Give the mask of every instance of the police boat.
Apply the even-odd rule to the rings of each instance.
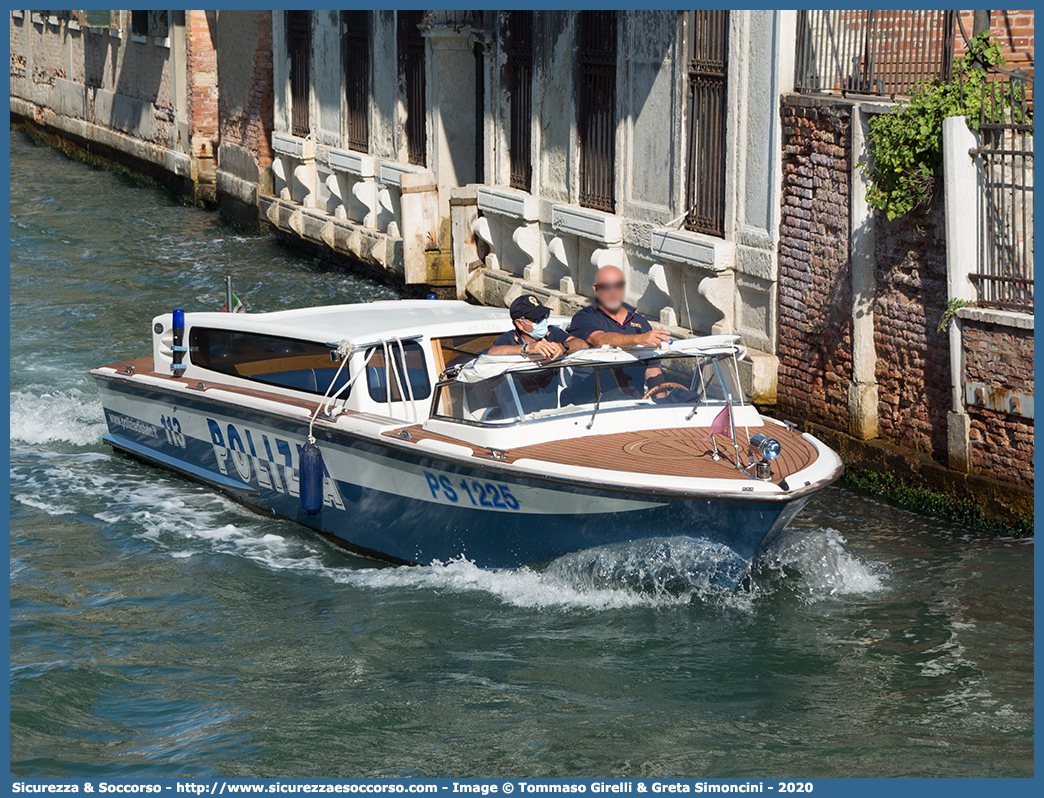
[[[678,339],[657,348],[590,348],[548,362],[521,355],[486,355],[497,335],[513,328],[507,310],[439,300],[402,300],[256,313],[174,311],[154,318],[151,356],[94,369],[107,424],[106,442],[120,452],[207,484],[249,507],[299,522],[355,553],[396,564],[428,564],[463,557],[484,568],[517,567],[596,547],[654,538],[688,538],[726,547],[747,564],[800,512],[810,498],[838,478],[844,466],[836,453],[810,435],[761,414],[741,391],[738,364],[747,352],[735,334]]]

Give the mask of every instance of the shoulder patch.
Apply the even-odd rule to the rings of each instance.
[[[630,326],[635,327],[640,329],[641,328],[641,324],[636,322],[631,321],[633,322],[630,322]]]

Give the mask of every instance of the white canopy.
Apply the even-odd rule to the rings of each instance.
[[[574,366],[579,367],[603,364],[629,365],[670,355],[694,356],[735,355],[740,359],[746,356],[746,348],[739,345],[740,335],[712,335],[679,340],[657,347],[632,347],[624,349],[607,346],[580,350],[554,361],[555,366]],[[549,362],[520,355],[495,355],[483,354],[466,364],[457,375],[457,381],[465,383],[475,383],[507,373],[537,370],[546,366]]]

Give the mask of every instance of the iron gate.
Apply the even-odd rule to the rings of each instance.
[[[362,152],[369,151],[370,62],[370,11],[341,11],[342,27],[342,44],[346,98],[348,148]]]
[[[727,65],[729,11],[696,11],[689,48],[688,75],[688,115],[687,178],[689,211],[685,224],[688,229],[716,236],[723,236],[725,224],[725,168]]]
[[[311,11],[286,11],[285,20],[289,66],[291,121],[291,133],[296,136],[307,137],[310,131],[309,107],[311,37]]]
[[[581,11],[578,20],[578,129],[580,156],[579,172],[580,184],[580,205],[612,213],[615,209],[616,70],[617,64],[617,16],[615,11]]]
[[[424,11],[397,11],[397,37],[400,85],[405,98],[406,117],[405,122],[408,163],[421,166],[426,166],[426,87],[425,64],[425,42],[420,30],[424,17]]]
[[[979,207],[980,221],[978,271],[969,275],[977,290],[977,303],[982,306],[1033,312],[1034,279],[1033,274],[1033,125],[1028,113],[1025,85],[1017,81],[1006,83],[992,82],[980,119],[980,145],[972,154],[977,156],[980,176]]]
[[[509,143],[510,183],[511,187],[527,191],[531,189],[532,170],[531,165],[532,86],[533,62],[533,11],[513,11],[508,13],[506,81],[510,100],[510,132]]]

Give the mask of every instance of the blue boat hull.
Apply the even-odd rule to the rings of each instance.
[[[299,451],[307,437],[307,423],[211,400],[205,393],[188,397],[113,380],[99,379],[109,432],[105,440],[117,450],[208,484],[252,508],[299,522],[354,552],[395,563],[429,563],[463,557],[489,569],[538,563],[580,550],[646,538],[688,537],[725,545],[748,561],[802,509],[808,497],[782,502],[735,500],[613,488],[514,473],[495,464],[464,463],[390,439],[386,442],[340,430],[325,431],[317,441],[324,456],[323,505],[314,517],[301,510],[298,465]]]

